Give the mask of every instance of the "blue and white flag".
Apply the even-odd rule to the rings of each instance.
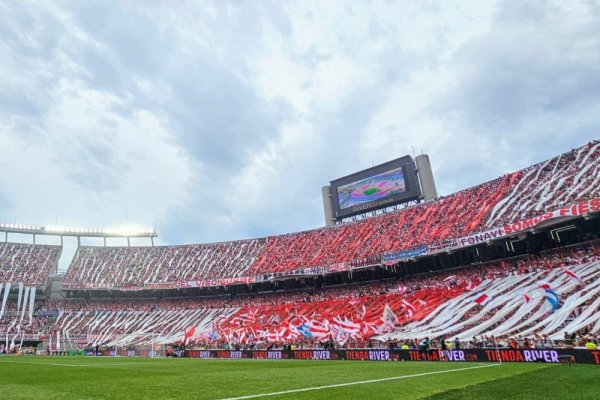
[[[298,326],[298,332],[305,338],[313,338],[313,336],[309,326],[305,323],[301,324],[303,325]]]
[[[552,308],[552,312],[556,312],[555,311],[558,307],[560,301],[557,293],[550,289],[545,289],[546,295],[546,299],[550,304]]]

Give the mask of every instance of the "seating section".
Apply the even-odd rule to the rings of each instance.
[[[416,338],[443,336],[465,342],[476,336],[495,336],[501,338],[546,336],[552,340],[560,340],[567,333],[600,335],[600,241],[582,246],[509,261],[498,261],[453,271],[403,279],[305,291],[263,294],[235,297],[174,300],[136,300],[79,302],[66,300],[38,302],[33,320],[19,319],[15,303],[9,303],[0,325],[0,337],[18,338],[22,334],[38,333],[44,336],[56,337],[77,347],[96,344],[111,346],[141,343],[172,343],[184,340],[195,346],[221,347],[228,343],[232,345],[265,347],[285,343],[299,343],[304,346],[315,346],[330,340],[338,346],[367,346],[370,341],[411,341]],[[559,297],[559,303],[553,312],[545,288],[549,288]],[[475,302],[484,294],[491,299],[487,304]]]
[[[114,248],[81,247],[73,259],[64,281],[65,288],[116,288],[133,289],[171,283],[173,288],[180,281],[242,277],[251,277],[274,273],[288,273],[297,269],[332,265],[340,263],[364,263],[371,259],[377,259],[387,252],[414,248],[423,245],[435,245],[450,239],[461,237],[556,209],[574,202],[592,199],[600,190],[600,141],[594,141],[582,147],[525,169],[439,199],[395,212],[332,227],[253,240],[183,246]]]
[[[214,279],[224,277],[239,277],[247,270],[264,246],[265,239],[253,239],[253,240],[182,246],[130,247],[80,247],[76,253],[63,282],[63,288],[141,288],[153,283],[176,282],[180,281]]]
[[[387,336],[396,340],[407,340],[417,337],[443,337],[456,338],[461,341],[467,341],[478,336],[506,338],[515,337],[526,337],[533,338],[546,337],[554,341],[562,340],[567,334],[591,335],[595,337],[600,334],[600,247],[597,243],[593,248],[563,253],[553,254],[514,264],[503,273],[491,279],[484,280],[473,293],[464,293],[444,303],[431,313],[431,317],[406,324],[402,329]],[[473,301],[483,294],[492,299],[485,305]],[[555,308],[552,302],[557,299],[558,303]]]
[[[477,231],[486,212],[511,189],[511,184],[517,180],[519,172],[457,193],[434,202],[423,204],[397,212],[366,219],[353,223],[289,235],[268,238],[264,250],[249,270],[250,274],[262,274],[272,272],[286,272],[301,268],[328,265],[379,256],[386,252],[411,248],[423,245],[442,242],[450,238],[460,237]]]
[[[582,147],[560,155],[551,159],[523,170],[520,178],[516,183],[510,193],[498,202],[491,211],[485,223],[486,227],[496,227],[539,215],[545,211],[549,211],[584,200],[590,200],[597,196],[600,189],[600,141],[596,140]]]
[[[45,285],[51,272],[55,271],[61,252],[61,246],[55,246],[9,243],[0,243],[0,283],[22,283],[26,286],[40,286]]]

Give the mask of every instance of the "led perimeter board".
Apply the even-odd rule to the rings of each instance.
[[[414,162],[411,156],[405,156],[343,177],[330,182],[334,216],[338,219],[360,214],[413,200],[419,199],[421,194]]]

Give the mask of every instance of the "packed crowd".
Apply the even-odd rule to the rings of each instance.
[[[158,282],[170,282],[213,279],[224,277],[236,277],[242,275],[257,256],[264,245],[265,239],[252,239],[252,240],[207,244],[179,246],[133,247],[80,247],[74,257],[63,282],[64,287],[129,288],[145,287],[146,285]]]
[[[542,163],[436,200],[391,213],[331,227],[259,239],[211,244],[159,247],[108,248],[83,247],[79,249],[70,266],[64,281],[66,288],[152,288],[152,284],[170,284],[173,288],[180,282],[225,278],[252,277],[275,273],[286,273],[305,268],[350,264],[354,262],[372,262],[388,252],[414,248],[425,245],[433,245],[481,231],[490,226],[500,226],[581,200],[589,199],[598,192],[600,181],[596,180],[600,159],[600,142],[596,141]]]
[[[62,247],[56,246],[9,243],[0,243],[0,283],[22,283],[26,286],[40,286],[45,284],[51,272],[55,272]]]
[[[522,171],[522,177],[515,185],[511,192],[493,207],[486,219],[485,226],[490,227],[504,226],[505,224],[537,216],[544,212],[553,210],[566,205],[571,205],[583,200],[592,200],[600,190],[600,181],[598,177],[600,166],[600,140],[595,140],[582,147],[575,149],[546,161],[527,168]]]
[[[4,316],[0,321],[0,337],[18,337],[22,334],[39,334],[53,337],[57,334],[84,337],[102,338],[106,341],[153,326],[161,332],[179,332],[172,337],[183,340],[183,331],[191,326],[199,327],[186,344],[199,348],[280,348],[293,343],[296,348],[327,346],[342,347],[415,346],[421,341],[416,339],[397,341],[374,341],[373,337],[392,331],[408,323],[428,318],[435,309],[445,302],[468,291],[474,291],[482,281],[570,266],[600,260],[600,241],[581,246],[551,251],[536,255],[469,266],[458,270],[426,274],[399,279],[308,290],[222,297],[174,299],[154,299],[91,301],[49,300],[36,302],[34,317],[31,324],[26,316],[22,321],[15,301],[7,302]],[[573,333],[573,343],[578,343],[589,337],[589,326]],[[481,346],[480,341],[488,339],[482,336],[462,346]],[[513,338],[502,338],[501,345],[506,345]],[[182,322],[180,316],[190,317],[186,322]],[[516,337],[520,343],[526,338]],[[447,338],[454,340],[452,333]]]

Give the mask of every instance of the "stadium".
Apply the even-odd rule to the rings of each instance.
[[[470,399],[598,399],[600,391],[600,100],[600,5],[586,0],[558,1],[308,1],[9,1],[0,2],[0,399],[176,400],[309,399],[425,400]]]
[[[315,230],[232,242],[165,246],[79,246],[65,274],[55,274],[62,247],[35,244],[35,234],[115,237],[107,231],[0,225],[6,240],[1,245],[2,285],[1,332],[3,353],[25,355],[23,365],[103,367],[90,361],[98,358],[123,360],[121,366],[146,369],[154,361],[136,362],[127,359],[185,358],[173,368],[190,368],[195,359],[235,360],[240,365],[217,364],[221,369],[258,369],[266,364],[251,365],[235,359],[280,360],[275,362],[321,363],[318,367],[329,368],[325,360],[350,365],[357,360],[391,364],[401,361],[415,362],[408,370],[414,376],[475,369],[506,363],[568,363],[600,365],[597,341],[600,334],[600,179],[600,141],[594,141],[543,162],[453,194],[355,218]],[[335,385],[322,383],[299,389],[274,387],[272,392],[282,394],[330,390],[318,396],[338,396]],[[273,395],[269,390],[240,397],[237,390],[221,392],[223,398],[252,398]],[[10,243],[10,233],[31,233],[34,244]],[[381,378],[372,371],[357,382],[393,381],[394,377]],[[155,231],[125,233],[129,236],[155,237]],[[421,372],[416,365],[434,363]],[[254,373],[245,372],[253,382]]]

